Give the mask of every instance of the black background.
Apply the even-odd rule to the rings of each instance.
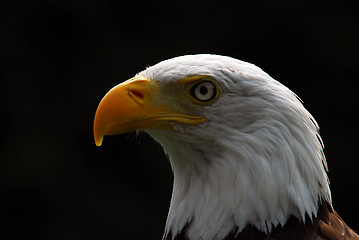
[[[169,164],[160,147],[144,134],[137,138],[132,135],[106,137],[102,148],[95,147],[92,132],[92,124],[97,105],[105,93],[113,86],[130,78],[146,67],[175,56],[193,53],[213,53],[230,56],[254,63],[298,94],[320,125],[328,163],[334,207],[353,229],[359,230],[357,190],[359,186],[358,178],[358,91],[357,84],[359,29],[358,12],[354,4],[344,1],[200,1],[101,1],[1,1],[0,6],[0,78],[1,123],[0,180],[0,239],[161,239],[169,205],[173,177]]]

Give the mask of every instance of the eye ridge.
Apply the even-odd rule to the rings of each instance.
[[[217,94],[217,88],[215,84],[213,82],[209,81],[201,81],[193,86],[190,93],[192,97],[193,97],[197,100],[201,101],[202,102],[206,102],[211,100],[214,99]]]

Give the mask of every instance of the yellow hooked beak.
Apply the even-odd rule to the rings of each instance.
[[[197,116],[191,116],[179,113],[172,109],[167,105],[156,106],[156,98],[160,97],[156,88],[158,87],[152,82],[141,76],[133,78],[114,87],[104,96],[97,109],[94,121],[94,136],[96,145],[101,146],[104,135],[112,135],[124,133],[136,130],[147,129],[152,128],[173,130],[173,122],[179,122],[193,125],[201,123],[205,121],[204,117]]]

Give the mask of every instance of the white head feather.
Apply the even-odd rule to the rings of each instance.
[[[228,57],[204,54],[178,57],[161,62],[147,69],[139,74],[163,84],[174,83],[181,78],[196,75],[208,75],[219,85],[219,97],[212,104],[190,108],[192,112],[207,119],[204,123],[192,126],[177,124],[175,127],[177,131],[157,130],[145,130],[161,144],[168,155],[174,172],[174,181],[172,198],[165,231],[171,233],[173,237],[189,224],[187,233],[190,239],[222,239],[237,226],[239,233],[248,223],[265,232],[270,232],[273,226],[284,225],[291,215],[305,221],[305,214],[311,217],[316,215],[319,203],[323,199],[331,204],[331,196],[326,173],[326,164],[321,140],[318,134],[318,125],[294,93],[254,65]]]

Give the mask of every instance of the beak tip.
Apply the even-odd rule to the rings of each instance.
[[[103,141],[103,137],[95,139],[95,142],[96,146],[100,147],[101,146]]]
[[[102,131],[98,131],[98,130],[94,125],[94,138],[96,146],[98,146],[98,147],[102,145],[103,139],[105,134],[102,133]]]

